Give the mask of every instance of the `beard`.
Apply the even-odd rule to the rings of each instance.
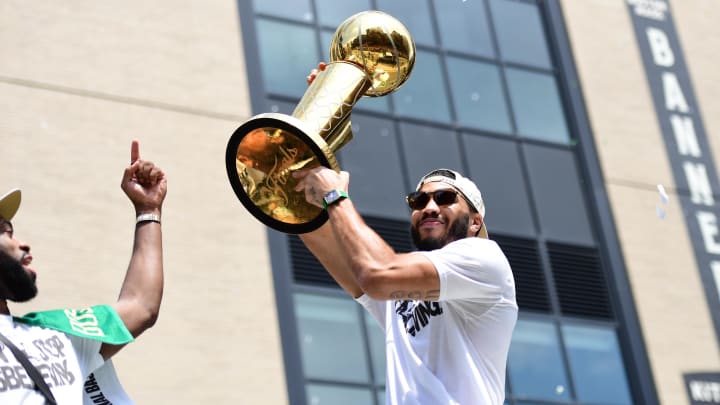
[[[457,218],[451,223],[445,236],[441,237],[427,237],[422,239],[415,225],[411,225],[411,232],[413,243],[419,251],[429,251],[439,249],[452,242],[467,237],[470,217],[469,214],[464,214],[466,215]]]
[[[38,291],[35,282],[35,278],[26,271],[21,262],[3,251],[0,251],[0,299],[4,299],[16,302],[25,302],[30,300],[36,296]]]

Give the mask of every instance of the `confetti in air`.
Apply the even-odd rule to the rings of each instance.
[[[669,200],[668,196],[663,185],[659,184],[658,183],[657,188],[661,199],[662,205],[656,205],[656,212],[657,216],[661,219],[665,219],[664,218],[666,214],[665,209],[664,207],[668,205]]]

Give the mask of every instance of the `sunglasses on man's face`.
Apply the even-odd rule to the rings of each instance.
[[[445,189],[432,192],[416,191],[407,195],[406,200],[409,207],[413,210],[419,210],[425,208],[431,199],[435,200],[436,205],[441,206],[451,205],[457,201],[458,192],[450,189]]]

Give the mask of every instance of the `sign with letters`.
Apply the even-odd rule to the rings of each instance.
[[[714,373],[692,373],[684,374],[684,379],[691,405],[712,405],[716,404],[720,405],[720,372],[716,372]]]
[[[720,187],[715,166],[702,120],[672,18],[670,6],[668,0],[627,0],[628,6],[642,57],[654,104],[676,184],[679,201],[686,220],[709,311],[715,328],[716,338],[720,341],[720,206],[716,198],[720,198]]]

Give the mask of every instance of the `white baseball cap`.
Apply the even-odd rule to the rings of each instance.
[[[483,225],[478,236],[488,237],[487,232],[487,228],[485,224],[485,205],[480,191],[474,182],[455,171],[441,168],[433,170],[422,177],[417,186],[415,191],[419,191],[424,184],[431,182],[443,182],[455,188],[465,199],[483,218]]]
[[[10,221],[13,217],[17,211],[20,205],[21,199],[21,191],[18,189],[12,189],[3,195],[0,199],[0,216],[6,220]]]

